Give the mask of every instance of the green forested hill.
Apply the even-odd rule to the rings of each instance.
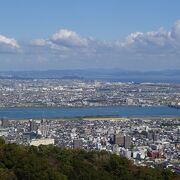
[[[22,180],[60,180],[67,179],[74,180],[78,179],[83,180],[117,180],[157,180],[176,180],[180,179],[180,175],[174,174],[168,170],[156,169],[141,167],[136,167],[128,160],[126,158],[104,152],[88,152],[81,150],[69,150],[51,146],[27,147],[14,144],[4,144],[3,140],[1,140],[0,145],[0,180],[13,180],[17,179]]]

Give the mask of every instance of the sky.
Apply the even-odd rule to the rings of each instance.
[[[83,0],[78,0],[74,1],[70,0],[38,0],[34,1],[30,0],[2,0],[0,3],[0,71],[13,70],[36,70],[59,69],[78,69],[101,68],[107,69],[112,68],[147,71],[151,70],[180,69],[180,0],[175,0],[171,1],[167,0],[153,0],[149,1],[141,0],[134,1],[130,0],[113,0],[109,1],[101,0],[93,0],[89,1]]]

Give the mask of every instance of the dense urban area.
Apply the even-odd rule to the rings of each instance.
[[[180,173],[180,119],[174,115],[174,117],[124,117],[86,117],[66,119],[31,119],[21,120],[9,119],[1,117],[0,130],[0,136],[5,140],[6,144],[18,144],[27,147],[38,147],[41,145],[53,145],[53,147],[58,147],[68,149],[80,149],[90,152],[94,151],[99,152],[105,151],[111,154],[115,154],[121,157],[125,157],[131,161],[136,167],[169,168],[174,172]],[[17,79],[0,79],[0,108],[13,107],[81,107],[110,106],[171,106],[175,108],[180,108],[180,84],[156,83],[137,83],[129,82],[129,83],[86,80],[40,79],[19,80]]]
[[[112,82],[94,81],[72,80],[53,79],[49,80],[48,79],[30,80],[0,79],[0,107],[79,107],[102,106],[118,106],[123,105],[146,106],[175,105],[178,105],[180,97],[180,84],[154,83],[141,83],[137,84],[132,82],[128,83]]]
[[[52,144],[56,146],[71,149],[83,149],[87,151],[96,150],[98,151],[103,150],[119,155],[124,156],[133,161],[135,165],[141,166],[158,167],[170,168],[174,171],[179,173],[180,171],[179,165],[180,161],[180,119],[163,119],[157,118],[151,119],[135,118],[131,119],[119,118],[120,119],[102,118],[97,119],[93,118],[87,119],[63,120],[44,120],[46,119],[39,120],[13,120],[1,119],[1,123],[0,136],[4,138],[7,143],[16,143],[18,144],[38,146],[42,144],[47,145]]]

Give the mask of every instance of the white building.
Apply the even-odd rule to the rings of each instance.
[[[46,145],[54,145],[55,141],[54,139],[50,138],[43,138],[41,139],[32,139],[29,145],[32,146]]]

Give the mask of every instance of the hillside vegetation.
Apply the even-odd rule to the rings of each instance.
[[[57,147],[51,146],[28,147],[14,144],[6,144],[0,139],[0,179],[4,180],[64,180],[68,179],[73,180],[115,180],[176,180],[180,179],[180,176],[177,175],[168,170],[147,168],[148,167],[138,167],[133,165],[130,161],[123,157],[118,156],[107,152],[87,152],[82,150],[78,150],[62,149]]]

